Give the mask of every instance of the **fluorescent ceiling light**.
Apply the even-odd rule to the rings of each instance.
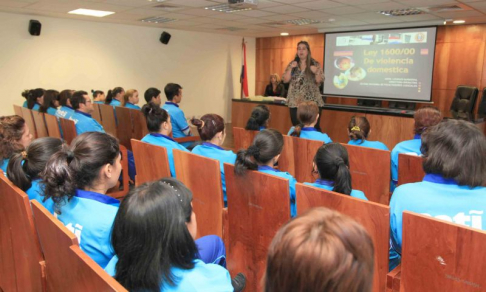
[[[282,36],[287,36],[290,34],[287,32],[283,32],[279,34]]]
[[[465,20],[454,20],[453,23],[456,24],[461,24],[465,23]]]
[[[105,16],[114,14],[115,12],[108,11],[104,11],[87,9],[80,8],[80,9],[73,10],[68,12],[70,14],[74,14],[90,16],[99,17],[103,17]]]

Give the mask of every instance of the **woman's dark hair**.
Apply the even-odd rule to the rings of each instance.
[[[47,90],[44,95],[44,101],[43,103],[40,107],[39,112],[47,113],[47,110],[49,107],[56,108],[55,101],[59,101],[60,97],[60,95],[58,91],[56,90]]]
[[[308,51],[308,53],[307,57],[305,61],[306,65],[305,74],[309,76],[313,76],[315,75],[310,68],[311,65],[314,65],[318,62],[311,57],[311,51],[309,43],[306,41],[301,41],[297,43],[297,49],[300,44],[304,44],[306,47]],[[296,52],[295,58],[299,58],[297,53]]]
[[[44,170],[48,161],[52,155],[60,150],[63,142],[59,139],[50,137],[43,137],[35,140],[27,147],[26,151],[14,154],[10,159],[7,170],[7,176],[12,183],[24,191],[26,191],[32,186],[32,181],[40,177],[40,173]]]
[[[269,108],[265,105],[259,105],[255,107],[254,107],[251,113],[251,115],[247,122],[245,129],[250,130],[259,131],[261,126],[266,126],[267,121],[270,117],[270,112]]]
[[[268,252],[266,272],[264,279],[264,292],[322,291],[331,292],[368,292],[372,291],[374,267],[374,248],[372,239],[364,228],[351,218],[333,210],[322,207],[318,207],[309,210],[305,213],[290,221],[278,231],[271,243]]]
[[[428,128],[438,124],[442,120],[442,116],[440,111],[438,108],[430,106],[426,106],[417,110],[414,115],[414,122],[415,120],[414,129],[414,133],[420,135]]]
[[[362,140],[363,143],[367,138],[368,137],[370,130],[370,126],[369,122],[366,117],[361,117],[353,116],[350,121],[348,125],[349,138],[352,140]]]
[[[98,95],[103,94],[104,94],[104,92],[100,90],[91,90],[92,94],[94,99],[98,97]]]
[[[299,125],[295,126],[293,132],[289,135],[296,137],[300,137],[301,131],[304,126],[304,125],[308,125],[314,123],[316,120],[319,113],[319,109],[318,104],[312,101],[306,101],[308,102],[303,102],[298,105],[297,114],[297,118],[299,119],[300,123]]]
[[[114,97],[118,94],[125,91],[124,90],[122,87],[116,87],[112,90],[108,90],[105,101],[106,102],[104,103],[109,105],[112,101]]]
[[[238,151],[235,163],[235,173],[238,175],[242,175],[248,170],[257,170],[259,165],[265,165],[273,158],[281,153],[283,148],[283,137],[281,133],[273,129],[267,129],[259,132],[255,137],[251,146],[246,150],[242,150]]]
[[[168,101],[172,101],[175,96],[179,94],[179,90],[183,88],[178,84],[174,83],[169,83],[165,86],[164,91],[164,92]]]
[[[17,115],[7,116],[0,117],[0,162],[3,163],[5,159],[9,159],[15,153],[20,152],[24,150],[24,146],[19,142],[21,139],[24,133],[25,120],[21,117]]]
[[[142,108],[142,112],[146,118],[147,126],[149,132],[156,133],[160,132],[161,127],[162,123],[167,122],[168,122],[169,118],[169,114],[163,109],[159,106],[153,103],[154,102],[149,102],[151,103],[145,104]]]
[[[332,191],[343,194],[350,195],[352,190],[351,177],[349,169],[349,164],[348,153],[345,147],[338,143],[328,143],[330,144],[325,144],[319,148],[315,156],[314,161],[321,179],[331,180],[334,181],[334,186]]]
[[[161,91],[156,88],[152,87],[146,90],[144,94],[144,98],[148,104],[149,103],[151,102],[153,98],[155,98],[161,94]]]
[[[207,114],[198,119],[194,118],[190,120],[192,124],[197,127],[198,132],[200,136],[203,141],[208,141],[212,139],[218,133],[224,131],[225,127],[223,118],[216,114]]]
[[[482,132],[473,124],[469,122],[458,120],[448,119],[430,128],[423,134],[422,139],[421,151],[423,155],[423,168],[426,173],[437,174],[441,175],[446,178],[454,179],[460,185],[466,185],[470,187],[486,186],[486,138]]]
[[[51,198],[55,203],[57,211],[65,199],[70,200],[75,194],[76,189],[84,189],[87,187],[92,187],[98,178],[99,172],[102,167],[107,164],[114,164],[120,153],[119,144],[117,139],[109,134],[97,132],[86,132],[76,137],[69,146],[64,145],[62,149],[51,157],[41,175],[45,189],[45,195],[46,199]]]
[[[165,178],[154,182],[144,184],[131,190],[122,202],[115,218],[111,237],[114,250],[118,258],[115,279],[129,291],[150,291],[157,292],[161,291],[161,285],[175,285],[178,280],[171,272],[172,267],[188,270],[194,268],[194,262],[198,253],[197,247],[186,225],[191,219],[192,209],[191,205],[192,197],[191,191],[175,178]]]
[[[61,106],[67,106],[67,101],[70,100],[71,97],[73,93],[73,90],[67,89],[64,90],[60,92],[59,102]]]
[[[45,92],[45,90],[41,88],[37,88],[37,89],[26,90],[22,92],[22,96],[27,99],[27,107],[30,109],[32,109],[37,101],[37,99],[43,96]]]

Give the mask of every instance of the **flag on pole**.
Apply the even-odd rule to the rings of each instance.
[[[246,54],[246,45],[243,37],[242,44],[242,67],[240,79],[241,87],[241,98],[247,98],[248,96],[248,78],[247,73]]]

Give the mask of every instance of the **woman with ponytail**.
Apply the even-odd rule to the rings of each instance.
[[[44,95],[43,102],[43,103],[40,107],[39,112],[47,113],[48,114],[52,115],[56,115],[57,109],[59,106],[60,95],[58,91],[56,90],[47,90]]]
[[[105,100],[105,104],[110,105],[114,107],[116,106],[120,106],[123,99],[123,97],[125,94],[125,92],[123,88],[121,87],[116,87],[112,90],[108,90],[108,92]]]
[[[173,140],[170,136],[172,130],[172,126],[170,116],[167,112],[159,106],[151,102],[152,103],[145,104],[142,108],[142,112],[146,118],[147,126],[149,133],[140,141],[147,143],[166,148],[168,157],[171,175],[172,177],[176,177],[173,155],[173,149],[190,152],[185,147]]]
[[[33,136],[31,134],[28,126],[23,118],[17,115],[9,116],[0,117],[0,167],[6,176],[7,174],[7,167],[10,159],[13,154],[22,152],[32,141]]]
[[[315,183],[305,183],[305,184],[354,197],[359,199],[368,200],[362,191],[356,190],[352,190],[351,174],[349,170],[349,164],[348,153],[345,147],[338,143],[328,143],[330,144],[325,144],[319,148],[315,156],[313,164],[313,173],[318,174],[319,177]]]
[[[127,90],[123,97],[121,105],[128,108],[140,110],[141,109],[137,104],[139,101],[139,94],[137,90],[133,89],[128,89],[130,90]]]
[[[377,141],[367,141],[368,137],[371,131],[370,125],[366,117],[361,117],[353,116],[350,121],[348,125],[348,135],[350,139],[348,143],[349,145],[360,146],[377,149],[384,150],[389,150],[385,144],[381,142]]]
[[[245,128],[247,130],[259,131],[264,130],[268,126],[268,122],[270,118],[270,113],[269,108],[265,105],[258,105],[252,110],[251,115],[247,122],[247,124]]]
[[[301,138],[321,141],[325,143],[331,143],[332,141],[328,135],[317,130],[315,126],[319,120],[319,109],[316,103],[312,101],[306,101],[299,104],[297,111],[297,116],[300,122],[300,124],[294,127],[289,130],[288,135]]]
[[[66,89],[62,91],[61,91],[59,95],[59,103],[61,107],[56,111],[55,115],[59,118],[70,119],[73,115],[75,112],[73,108],[72,107],[70,99],[75,91],[70,89]]]
[[[121,168],[120,162],[121,158],[118,141],[117,139],[107,134],[98,132],[86,132],[76,137],[69,146],[65,146],[62,150],[53,155],[41,176],[46,200],[53,199],[55,216],[71,231],[77,236],[81,249],[99,265],[104,268],[114,256],[109,237],[113,222],[119,206],[119,201],[106,195],[107,190],[115,186],[120,176]]]
[[[99,90],[91,90],[93,97],[94,104],[95,103],[99,104],[103,104],[105,103],[106,97],[103,91]]]
[[[40,174],[45,168],[48,161],[52,155],[61,150],[62,142],[60,139],[49,137],[44,137],[35,140],[28,146],[26,150],[19,153],[14,154],[10,160],[8,166],[8,177],[11,182],[25,192],[28,196],[30,200],[37,200],[52,213],[54,213],[54,202],[50,199],[44,199],[44,193],[40,187]]]
[[[295,217],[297,213],[295,200],[296,196],[295,188],[296,180],[292,175],[286,172],[282,172],[274,168],[277,163],[283,148],[283,135],[274,129],[267,129],[259,132],[255,137],[252,144],[248,149],[239,151],[235,162],[235,173],[238,175],[244,175],[249,170],[257,170],[261,172],[277,176],[289,180],[290,194],[291,216]]]
[[[23,106],[28,108],[34,110],[38,111],[43,103],[44,102],[44,98],[45,90],[41,88],[36,88],[38,89],[26,90],[22,93],[22,96],[27,99],[26,104],[25,101]]]
[[[226,188],[224,170],[224,163],[234,164],[236,159],[236,154],[229,150],[224,150],[222,146],[226,137],[224,121],[221,116],[214,114],[207,114],[198,119],[192,118],[191,123],[196,126],[200,136],[203,141],[202,145],[199,145],[193,148],[192,152],[195,154],[218,160],[220,163],[220,168],[225,207],[227,204]]]

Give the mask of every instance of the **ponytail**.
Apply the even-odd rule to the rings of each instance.
[[[333,191],[339,193],[343,194],[350,195],[352,190],[351,181],[351,175],[348,167],[344,161],[341,157],[336,157],[335,162],[337,169],[337,170],[334,181],[334,186]]]
[[[256,146],[252,145],[246,150],[242,150],[238,151],[237,156],[235,163],[235,173],[238,175],[243,175],[245,174],[247,170],[256,170],[258,169],[258,165],[256,162],[259,157],[259,150]]]
[[[109,90],[108,90],[105,101],[105,104],[110,105],[112,100],[113,100],[113,93],[111,89]]]
[[[353,116],[350,121],[348,125],[348,135],[350,139],[354,141],[359,140],[360,140],[362,144],[367,138],[369,134],[370,130],[370,125],[366,117],[359,117]]]
[[[304,127],[302,126],[304,125],[300,124],[296,126],[295,125],[294,129],[290,135],[291,136],[296,137],[300,137],[302,128]]]
[[[74,153],[66,147],[63,147],[63,149],[54,155],[47,165],[42,175],[46,199],[51,198],[54,202],[56,211],[60,210],[60,207],[66,198],[68,202],[75,195],[76,187],[76,183],[74,179],[74,170],[72,169],[71,162],[74,167]]]
[[[351,195],[352,185],[351,174],[349,170],[349,160],[347,151],[345,147],[338,143],[328,143],[330,144],[325,144],[319,148],[315,156],[314,161],[321,179],[331,180],[334,181],[334,187],[332,191],[348,195]]]
[[[256,119],[252,116],[248,119],[245,129],[245,130],[249,130],[258,131],[260,130],[260,126]]]
[[[22,151],[21,153],[17,153],[12,156],[9,161],[7,169],[7,177],[14,185],[18,187],[25,192],[30,188],[32,184],[32,180],[30,176],[26,174],[25,167],[29,164],[28,160],[24,160],[24,154],[26,157],[26,152]]]
[[[265,126],[270,116],[270,112],[267,106],[263,105],[258,105],[253,109],[250,117],[245,128],[246,130],[250,130],[259,131],[261,127]]]

